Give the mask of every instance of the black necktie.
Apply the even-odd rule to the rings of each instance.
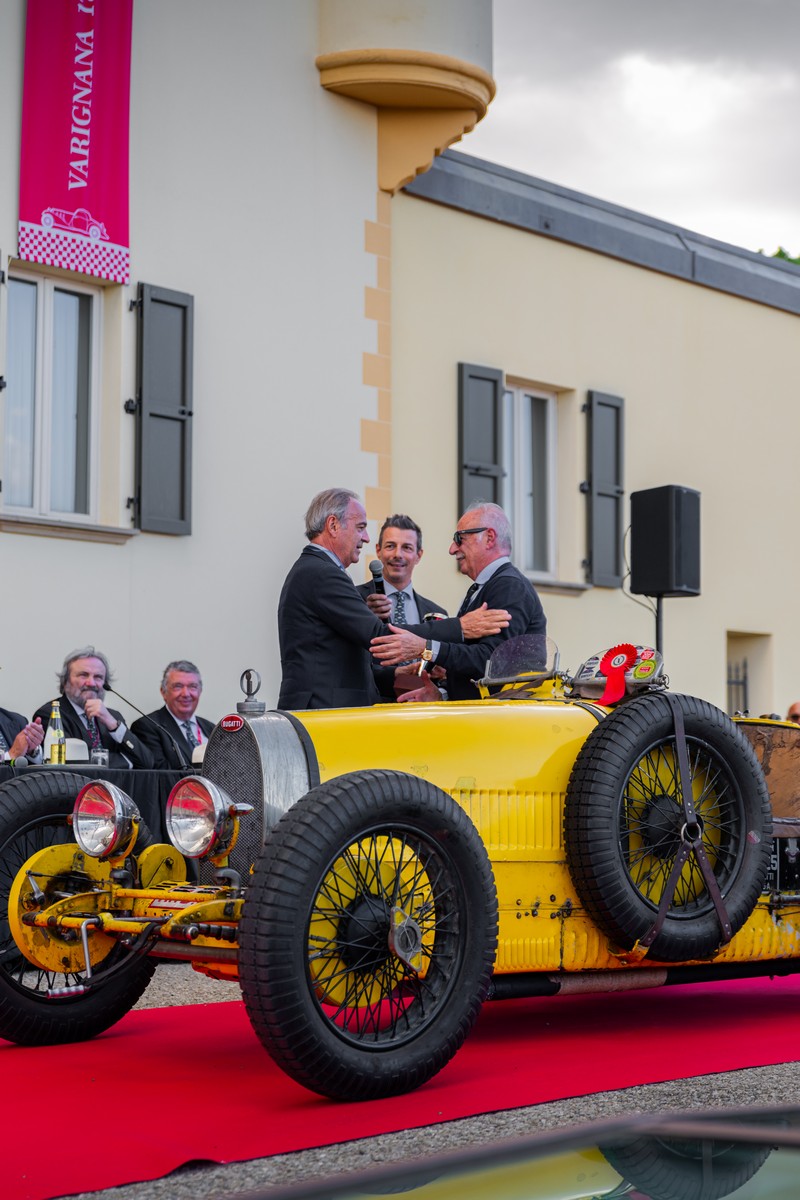
[[[468,609],[471,602],[480,585],[477,582],[473,582],[467,592],[457,613],[457,617],[464,615]]]
[[[198,744],[197,738],[195,737],[191,723],[187,721],[181,723],[185,733],[186,739],[194,749]]]

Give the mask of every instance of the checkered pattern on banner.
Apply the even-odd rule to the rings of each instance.
[[[84,235],[61,230],[48,229],[39,224],[19,222],[19,257],[24,260],[62,268],[125,284],[130,281],[130,252],[128,248]]]

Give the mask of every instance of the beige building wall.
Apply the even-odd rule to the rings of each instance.
[[[653,614],[617,589],[581,589],[586,542],[586,503],[578,488],[586,476],[586,427],[582,407],[591,388],[625,397],[625,492],[675,483],[701,491],[701,597],[663,600],[665,666],[675,689],[700,695],[725,708],[727,633],[736,632],[740,646],[759,647],[750,711],[783,711],[799,691],[795,608],[800,582],[800,561],[789,532],[796,491],[796,458],[800,420],[796,399],[800,317],[647,270],[595,253],[403,194],[395,198],[393,211],[394,405],[393,475],[396,507],[412,512],[424,527],[427,555],[419,574],[422,591],[455,606],[465,590],[446,555],[457,514],[458,481],[456,364],[461,361],[502,369],[511,378],[558,392],[557,581],[566,587],[539,585],[551,634],[562,650],[562,665],[574,668],[593,652],[621,641],[655,642]]]
[[[15,523],[0,506],[0,704],[28,713],[53,694],[55,674],[66,651],[90,641],[108,653],[121,691],[146,710],[159,706],[158,682],[167,660],[188,656],[202,668],[206,686],[200,712],[216,719],[237,703],[241,670],[253,666],[264,676],[263,699],[274,705],[280,680],[276,612],[282,581],[304,543],[303,515],[311,497],[324,486],[348,485],[368,498],[373,533],[390,497],[390,197],[379,185],[378,117],[391,96],[356,97],[324,87],[318,56],[332,48],[331,5],[310,0],[234,0],[224,7],[210,0],[135,0],[133,22],[130,177],[132,285],[106,288],[98,527],[80,534]],[[134,491],[134,421],[121,407],[136,391],[136,317],[129,307],[140,281],[191,294],[195,297],[192,535],[177,537],[132,532],[127,499]],[[336,50],[376,48],[387,71],[403,47],[436,78],[459,79],[449,62],[475,52],[473,88],[491,67],[491,0],[431,5],[402,0],[386,5],[341,0]],[[0,179],[0,270],[15,270],[20,116],[25,19],[25,0],[9,0],[0,7],[0,140],[6,152]],[[5,369],[6,288],[0,286],[0,375]],[[436,110],[428,77],[401,81]],[[438,135],[428,139],[425,166],[438,150]],[[451,140],[467,127],[448,118]],[[417,129],[415,154],[425,145]]]

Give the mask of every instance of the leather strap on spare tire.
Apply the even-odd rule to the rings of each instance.
[[[565,804],[564,835],[567,860],[578,897],[588,914],[627,961],[651,960],[678,962],[713,956],[744,925],[765,885],[771,849],[771,809],[764,777],[750,745],[726,713],[695,697],[657,692],[632,699],[615,710],[587,738],[573,766]]]
[[[639,941],[639,947],[649,949],[660,932],[674,898],[677,885],[683,869],[690,855],[694,854],[718,917],[721,932],[720,945],[728,944],[732,936],[731,922],[715,876],[702,841],[702,829],[698,821],[693,798],[691,775],[683,714],[681,707],[676,696],[665,692],[665,697],[671,708],[674,722],[677,765],[684,824],[681,830],[681,845],[661,899],[656,919],[651,929]]]

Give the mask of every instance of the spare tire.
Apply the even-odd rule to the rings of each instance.
[[[705,701],[688,696],[654,693],[630,701],[610,714],[587,738],[573,766],[565,803],[564,834],[567,860],[579,900],[600,929],[619,947],[629,951],[652,930],[680,847],[685,819],[679,781],[674,720],[670,702],[677,703],[683,716],[693,799],[705,853],[713,871],[733,936],[745,923],[765,885],[771,850],[771,807],[765,781],[752,748],[728,716]],[[724,941],[718,913],[693,852],[680,873],[662,926],[650,945],[650,958],[665,962],[679,962],[712,956]]]

